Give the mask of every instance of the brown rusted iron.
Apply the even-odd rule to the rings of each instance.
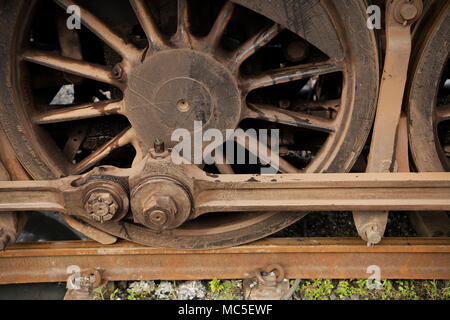
[[[2,129],[0,127],[0,181],[9,181],[10,179],[25,180],[29,179],[27,174],[18,161]],[[6,212],[1,214],[0,215],[0,251],[6,249],[10,243],[14,243],[25,225],[29,218],[29,213]]]
[[[437,237],[450,236],[450,219],[445,211],[437,212],[412,212],[410,215],[410,220],[419,237]],[[396,157],[398,169],[398,172],[409,172],[410,169],[409,164],[408,131],[407,116],[402,116],[400,120],[398,134],[396,153]]]
[[[82,270],[92,268],[104,270],[102,278],[108,281],[131,280],[203,280],[215,278],[222,279],[242,279],[253,277],[255,269],[262,269],[271,264],[278,264],[284,269],[286,278],[330,278],[337,279],[369,277],[368,266],[379,266],[381,279],[450,279],[450,239],[384,238],[379,246],[369,249],[361,239],[329,238],[285,239],[281,238],[264,240],[250,244],[232,248],[215,250],[186,251],[149,248],[126,242],[120,242],[114,245],[106,246],[90,242],[82,242],[23,244],[16,244],[7,251],[0,253],[0,284],[47,282],[62,282],[68,279],[67,267],[75,265]]]
[[[135,0],[130,2],[148,40],[148,48],[138,47],[128,41],[88,10],[81,8],[82,23],[121,57],[122,61],[109,63],[107,67],[83,61],[76,31],[58,33],[62,55],[25,45],[17,60],[24,65],[39,65],[113,86],[121,92],[123,100],[92,103],[34,112],[30,117],[32,125],[43,129],[46,125],[110,115],[126,116],[131,125],[77,163],[74,158],[82,142],[72,143],[86,134],[70,135],[64,153],[70,162],[62,167],[57,160],[47,167],[27,164],[31,173],[48,170],[46,177],[82,174],[125,146],[132,145],[137,153],[131,170],[98,168],[87,175],[52,181],[0,184],[3,210],[53,210],[79,217],[106,231],[124,238],[150,244],[156,238],[170,247],[180,245],[183,235],[190,234],[194,249],[202,246],[199,238],[212,233],[213,227],[206,227],[201,231],[184,225],[209,212],[261,212],[261,218],[267,210],[285,210],[284,217],[303,216],[306,210],[410,210],[448,209],[448,175],[380,175],[318,176],[301,175],[265,177],[247,175],[231,177],[207,175],[196,168],[176,167],[165,161],[170,153],[164,147],[171,147],[170,136],[176,127],[191,128],[193,120],[201,120],[205,128],[225,129],[238,127],[242,120],[251,119],[318,131],[330,137],[318,156],[322,161],[305,169],[311,171],[348,171],[362,146],[362,140],[339,150],[343,132],[350,127],[347,113],[342,116],[344,106],[355,110],[351,96],[356,95],[349,85],[353,80],[360,89],[367,83],[354,72],[360,61],[377,63],[377,55],[357,55],[354,41],[340,44],[352,57],[328,52],[320,41],[306,40],[322,49],[330,58],[301,65],[265,70],[254,74],[242,71],[251,56],[285,32],[287,24],[275,19],[227,54],[218,48],[237,5],[226,0],[209,32],[203,39],[193,35],[189,27],[188,1],[178,0],[176,31],[171,37],[164,37],[145,1]],[[397,124],[410,50],[410,26],[421,15],[421,0],[395,0],[388,4],[387,34],[388,46],[380,103],[368,168],[369,172],[393,172]],[[343,76],[343,93],[326,119],[314,116],[305,111],[287,110],[293,101],[269,105],[246,101],[256,90],[332,74]],[[386,213],[354,213],[358,232],[372,244],[380,241],[385,227]],[[305,53],[292,41],[287,60],[301,60]],[[281,157],[279,170],[284,173],[299,173],[299,169]],[[260,236],[255,222],[254,227],[235,234],[243,243],[249,235]],[[341,5],[337,3],[330,6],[321,1],[325,15],[335,16]],[[47,165],[49,153],[36,147],[37,138],[32,148],[40,149],[34,157]],[[357,120],[363,119],[364,126],[370,126],[370,112],[350,114]],[[343,39],[351,37],[333,17],[336,27],[333,31]],[[276,223],[268,224],[267,234],[283,228],[283,217]],[[153,145],[152,162],[145,158],[156,137],[167,143]],[[330,165],[337,153],[349,155],[338,165]],[[233,174],[233,168],[227,165],[217,165],[220,173]],[[257,153],[259,141],[244,146],[252,153]],[[77,3],[70,0],[55,0],[64,8]],[[100,183],[106,189],[114,184],[119,191],[107,190],[97,190]],[[212,248],[225,245],[223,240],[213,239]],[[121,221],[128,212],[128,201],[133,209],[127,221]],[[12,125],[7,134],[19,141]],[[325,109],[331,101],[321,103],[320,98],[315,103]],[[259,12],[266,12],[270,5],[261,5]],[[230,226],[226,223],[216,229],[225,230]],[[2,124],[10,127],[11,118]],[[366,93],[376,92],[376,85]],[[280,157],[270,152],[272,160]],[[359,102],[359,110],[367,105]],[[373,67],[370,74],[379,74]],[[324,37],[329,44],[335,40]],[[258,220],[250,215],[249,222]],[[75,50],[70,53],[71,41]],[[331,116],[339,110],[339,117]],[[24,159],[24,152],[17,152]]]
[[[63,215],[63,217],[69,226],[85,235],[85,236],[102,244],[107,245],[114,244],[117,240],[117,238],[92,227],[81,222],[72,217],[67,215]]]
[[[370,129],[378,83],[378,50],[373,32],[367,29],[357,33],[351,31],[355,25],[366,22],[365,10],[358,0],[350,0],[344,5],[321,2],[311,8],[308,1],[274,1],[255,5],[255,1],[223,1],[211,7],[218,15],[207,19],[214,23],[204,25],[204,37],[189,25],[197,17],[190,1],[178,0],[178,6],[172,11],[155,12],[144,0],[133,0],[124,3],[123,9],[130,3],[137,19],[126,21],[117,29],[107,17],[112,9],[98,11],[89,3],[80,5],[82,25],[98,37],[91,47],[83,47],[85,33],[63,28],[65,10],[54,9],[60,31],[56,33],[60,52],[35,45],[29,32],[42,8],[39,1],[33,2],[28,10],[19,10],[13,5],[6,16],[16,17],[18,30],[0,36],[6,52],[11,52],[17,65],[11,67],[11,78],[19,80],[6,89],[6,96],[20,97],[5,107],[5,116],[0,119],[21,160],[36,180],[43,180],[81,174],[100,164],[109,164],[118,155],[117,166],[137,168],[149,151],[154,159],[164,158],[173,143],[170,136],[177,127],[191,129],[194,120],[202,121],[205,129],[236,129],[242,122],[263,123],[269,127],[286,127],[289,132],[281,140],[292,140],[291,145],[295,144],[293,132],[302,129],[311,130],[321,143],[317,156],[305,161],[304,172],[344,172],[349,170],[361,149]],[[187,227],[190,239],[197,247],[209,242],[214,247],[247,242],[277,231],[301,218],[307,212],[285,215],[265,211],[282,208],[273,196],[269,207],[265,207],[262,192],[251,206],[258,214],[243,213],[223,219],[213,214],[215,223],[202,220],[197,226],[202,225],[204,231]],[[85,182],[75,186],[58,186],[52,191],[41,189],[39,196],[23,191],[17,196],[27,200],[27,210],[46,208],[85,218],[87,222],[117,222],[125,217],[125,208],[120,216],[109,211],[96,196],[90,205]],[[159,231],[182,227],[196,217],[210,211],[207,203],[202,212],[193,212],[195,197],[192,178],[180,182],[186,189],[184,204],[174,195],[164,206],[145,195],[130,196],[130,203],[138,203],[127,221],[134,221],[136,227]],[[82,96],[92,93],[81,85],[75,89],[74,105],[69,106],[38,104],[39,95],[23,79],[39,80],[36,70],[45,70],[56,78],[63,73],[65,80],[84,79],[83,84],[91,84],[109,100],[96,102]],[[308,99],[293,97],[259,100],[259,92],[274,89],[278,85],[288,86],[305,83],[310,80],[318,81],[317,89],[312,87]],[[102,121],[122,122],[126,118],[131,126],[97,137],[95,117]],[[279,63],[252,63],[274,43],[281,56],[293,63]],[[282,173],[299,173],[300,168],[269,151]],[[234,40],[228,33],[241,16],[250,21],[249,28]],[[165,170],[163,166],[160,171],[135,171],[135,175],[161,173],[164,179],[174,179],[173,166]],[[139,182],[132,185],[124,174],[114,177],[132,192],[139,188]],[[336,82],[337,94],[322,92],[320,82]],[[169,20],[174,28],[171,36],[165,35],[160,20]],[[216,164],[217,169],[223,174],[234,174],[233,166],[226,164]],[[64,9],[81,3],[70,0],[54,0]],[[66,142],[53,139],[57,130],[65,131],[69,130]],[[90,149],[82,141],[94,134],[98,143]],[[136,149],[134,160],[123,159],[125,148]],[[108,202],[113,211],[117,210],[112,202],[126,201],[128,194]],[[94,59],[96,48],[102,48],[104,58]],[[245,201],[238,201],[232,212],[245,207]],[[137,20],[146,36],[135,33]],[[157,137],[166,143],[164,147],[152,144]],[[171,242],[183,240],[177,230]],[[318,26],[305,33],[305,23]],[[283,156],[290,157],[287,144],[283,150]],[[256,151],[252,142],[247,147],[252,154]],[[287,16],[286,11],[298,15],[298,19]],[[233,203],[229,189],[226,200]],[[37,97],[25,99],[27,92]],[[106,87],[113,99],[103,93]],[[110,177],[98,171],[108,182]],[[268,17],[259,23],[261,14]],[[62,194],[55,189],[67,188]],[[178,187],[180,199],[184,191]],[[149,215],[150,223],[141,215]],[[245,18],[249,13],[255,21]],[[79,123],[89,123],[84,129]],[[65,134],[57,134],[63,141]],[[294,211],[295,202],[288,211]],[[125,226],[121,232],[128,233]],[[306,209],[309,205],[297,209]]]
[[[404,0],[395,0],[386,4],[386,55],[378,102],[377,111],[366,172],[395,172],[395,155],[397,134],[406,82],[411,51],[411,24],[420,17],[423,5],[421,0],[408,1]],[[371,245],[379,243],[385,231],[388,217],[388,211],[368,214],[356,211],[353,215],[358,234]]]
[[[450,181],[450,173],[327,174],[295,174],[271,176],[245,175],[219,175],[212,177],[195,168],[196,176],[192,176],[188,184],[183,184],[168,175],[163,179],[150,180],[150,184],[167,180],[167,186],[162,187],[158,194],[162,196],[177,196],[181,197],[177,205],[188,205],[192,196],[194,200],[195,206],[190,218],[194,218],[210,212],[232,212],[270,210],[275,209],[290,211],[352,210],[358,208],[374,211],[384,208],[391,210],[450,210],[450,200],[449,195]],[[97,176],[100,170],[94,170],[91,174],[47,181],[11,182],[0,182],[0,211],[39,210],[56,211],[82,217],[92,218],[83,205],[82,199],[99,183],[107,185],[109,181]],[[130,196],[137,199],[132,210],[137,213],[145,208],[145,202],[137,200],[141,198],[136,191]],[[102,173],[107,177],[123,171],[113,168],[103,168]],[[87,183],[76,186],[77,181],[87,179]],[[148,199],[145,195],[151,197],[151,193],[143,192],[142,200]],[[183,216],[190,212],[189,206],[183,209]],[[99,180],[89,180],[89,176],[96,176]]]
[[[7,138],[2,129],[0,131],[0,170],[3,161],[7,164],[4,172],[0,174],[0,180],[8,180],[10,177],[16,180],[30,181],[30,178],[17,159]],[[4,239],[0,240],[0,247],[6,247],[7,243],[13,243],[15,241],[28,220],[30,214],[22,212],[10,212],[0,214],[0,229],[2,229]],[[84,224],[64,214],[63,217],[70,226],[90,238],[103,244],[111,244],[117,241],[116,237],[107,234],[95,228]],[[24,197],[25,201],[31,200]],[[8,241],[5,241],[7,236]]]
[[[13,180],[18,180],[25,181],[30,179],[29,175],[24,169],[18,160],[12,147],[7,137],[2,129],[0,127],[0,160],[3,164],[9,176]]]
[[[243,282],[243,291],[245,300],[280,300],[289,290],[289,280],[284,278],[285,274],[283,267],[277,264],[272,264],[264,269],[255,271],[255,281],[251,278],[245,279]]]
[[[448,127],[444,123],[450,119],[450,108],[443,85],[448,78],[448,60],[450,49],[450,43],[446,40],[450,39],[450,30],[448,26],[450,22],[450,3],[446,1],[430,1],[431,8],[427,11],[423,21],[416,27],[414,41],[415,45],[413,59],[411,63],[407,101],[409,135],[411,151],[411,157],[418,171],[432,172],[450,171],[450,144],[447,138],[448,134]]]
[[[101,286],[99,285],[106,286],[107,282],[102,282],[102,275],[100,269],[91,268],[87,270],[80,270],[79,274],[75,273],[67,283],[67,287],[68,289],[64,298],[64,300],[94,300],[96,295],[94,290]]]

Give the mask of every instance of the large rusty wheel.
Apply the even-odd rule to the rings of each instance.
[[[409,121],[409,134],[411,145],[411,151],[414,163],[419,171],[429,172],[450,171],[450,66],[449,62],[450,44],[448,40],[450,36],[450,6],[448,2],[437,1],[431,15],[427,17],[425,30],[421,31],[417,40],[418,46],[413,67],[410,87],[408,111]]]
[[[1,122],[22,164],[34,179],[48,179],[86,172],[96,165],[132,166],[140,161],[157,137],[170,146],[170,133],[177,128],[192,128],[194,120],[202,121],[205,128],[232,129],[237,128],[279,128],[281,133],[280,172],[344,172],[350,170],[364,145],[372,124],[379,80],[378,51],[374,33],[366,27],[366,7],[361,0],[334,1],[286,0],[261,1],[143,0],[89,1],[85,0],[25,1],[6,0],[0,12],[0,98]],[[157,233],[136,225],[127,239],[141,243],[163,247],[190,248],[207,248],[231,246],[262,238],[300,220],[303,213],[211,214],[188,223],[175,230]],[[67,14],[64,9],[75,4],[81,6],[82,30],[66,29]],[[251,173],[256,169],[245,166],[207,166],[203,169],[218,173]],[[69,102],[64,104],[53,98],[61,88],[73,91]],[[120,226],[106,227],[94,224],[112,233],[119,233]]]

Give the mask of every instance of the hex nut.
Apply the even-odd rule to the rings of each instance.
[[[113,219],[119,208],[119,204],[110,192],[106,192],[97,191],[90,194],[88,199],[85,204],[85,208],[88,213],[95,220],[99,222],[104,222]]]
[[[412,20],[416,18],[419,12],[418,8],[416,8],[413,4],[407,3],[406,3],[402,5],[400,9],[400,15],[406,20]]]
[[[174,220],[177,213],[177,208],[175,203],[170,196],[159,194],[155,194],[150,197],[148,201],[144,205],[144,213],[146,225],[151,228],[157,230],[162,230],[166,229],[171,226]]]

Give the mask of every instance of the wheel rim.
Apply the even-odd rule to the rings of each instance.
[[[226,123],[213,123],[211,127],[218,126],[223,130],[240,126],[250,127],[260,120],[280,126],[300,128],[322,134],[318,139],[322,147],[317,148],[313,161],[306,159],[302,166],[293,164],[290,157],[280,159],[280,172],[315,172],[327,170],[332,162],[345,135],[353,107],[354,81],[350,55],[340,60],[319,55],[315,61],[304,61],[281,68],[268,70],[255,74],[241,72],[245,68],[251,68],[249,61],[263,49],[287,33],[292,36],[291,32],[271,21],[232,51],[224,52],[221,47],[225,33],[236,11],[244,9],[228,1],[219,6],[217,17],[210,30],[204,37],[200,38],[189,32],[189,11],[184,0],[177,1],[178,17],[176,31],[169,36],[162,34],[144,1],[131,1],[134,12],[147,39],[147,46],[140,48],[126,42],[88,11],[82,11],[83,23],[94,34],[120,55],[123,60],[107,67],[30,48],[29,38],[25,36],[32,26],[25,28],[16,46],[22,51],[17,62],[17,80],[18,84],[31,73],[30,65],[54,69],[64,72],[64,77],[76,76],[98,81],[114,87],[110,91],[120,91],[113,100],[95,103],[87,103],[40,112],[30,105],[22,107],[22,115],[32,136],[39,156],[52,173],[57,176],[82,173],[99,164],[113,152],[130,145],[136,150],[134,162],[139,161],[150,146],[152,139],[168,133],[161,128],[154,131],[148,130],[142,121],[150,109],[145,107],[138,112],[133,111],[141,98],[146,101],[153,99],[144,95],[151,87],[138,88],[142,74],[155,72],[160,64],[170,67],[170,62],[177,59],[183,63],[173,68],[175,74],[167,78],[154,80],[162,91],[170,91],[171,82],[182,81],[172,84],[184,93],[189,88],[208,103],[212,100],[205,92],[212,91],[200,85],[195,89],[195,84],[208,81],[191,76],[184,84],[181,79],[186,78],[184,74],[178,74],[179,67],[195,60],[201,61],[195,66],[208,65],[203,69],[202,77],[211,68],[219,69],[223,80],[227,83],[227,91],[236,91],[231,97],[222,97],[227,102],[219,103],[214,112],[225,114],[229,112]],[[140,227],[128,225],[140,236],[131,237],[133,241],[160,246],[191,248],[225,246],[241,243],[260,238],[284,228],[305,215],[270,213],[252,214],[248,213],[231,219],[219,215],[191,222],[179,229],[157,236]],[[55,137],[46,131],[46,127],[109,115],[129,116],[127,125],[117,130],[115,136],[85,157],[73,163],[67,161],[56,143],[47,143]],[[299,111],[286,110],[274,105],[260,103],[257,92],[264,97],[264,90],[272,87],[313,78],[317,82],[327,83],[329,74],[340,77],[338,81],[341,85],[339,97],[332,97],[325,101],[309,101],[306,107],[295,105],[294,109],[307,110]],[[181,116],[186,114],[185,96],[174,96],[170,104]],[[107,224],[97,224],[90,222],[100,228],[126,238],[119,225]],[[84,127],[75,129],[67,143],[76,149],[77,143],[68,143],[70,139],[78,140],[77,135],[83,136]],[[17,85],[16,97],[30,96],[29,89]],[[239,168],[217,167],[218,171],[223,173],[240,172]],[[348,170],[355,158],[353,153],[343,166]],[[38,10],[37,6],[26,12],[28,20]],[[222,106],[231,101],[234,108],[230,112]],[[71,1],[55,1],[64,7],[71,5]],[[160,63],[152,64],[161,55],[171,56],[162,58]],[[30,172],[36,178],[43,178],[38,172]],[[214,100],[221,99],[220,93],[213,94]],[[321,100],[321,93],[313,92],[317,99]],[[157,99],[148,104],[160,106]],[[314,114],[315,110],[320,110],[321,117]],[[343,48],[348,45],[341,40]],[[345,38],[340,29],[341,38]]]
[[[418,170],[431,172],[446,171],[450,170],[450,89],[449,85],[450,73],[450,65],[448,57],[450,49],[446,40],[450,34],[447,27],[450,20],[449,15],[450,8],[447,2],[443,7],[432,11],[438,14],[428,21],[433,22],[421,33],[423,37],[418,40],[422,45],[416,57],[413,70],[408,100],[409,132],[412,157]]]

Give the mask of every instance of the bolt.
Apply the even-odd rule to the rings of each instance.
[[[170,226],[170,224],[175,218],[177,212],[177,208],[174,202],[171,197],[158,194],[151,196],[149,200],[145,203],[144,208],[144,213],[147,226],[153,229],[159,230],[163,230]]]
[[[367,240],[368,240],[367,246],[369,247],[379,243],[380,242],[382,237],[378,231],[378,229],[377,225],[372,225],[368,227],[366,231]]]
[[[119,64],[115,65],[115,66],[112,71],[112,75],[114,79],[121,79],[123,74],[123,70],[120,64]]]
[[[102,223],[109,220],[113,219],[119,208],[119,204],[112,195],[108,192],[104,192],[98,191],[100,192],[92,192],[88,199],[85,203],[85,207],[86,211],[90,214],[93,219],[97,221]]]
[[[406,21],[412,20],[418,16],[419,11],[417,7],[410,3],[405,3],[401,6],[400,10],[400,14],[403,19],[408,20]]]
[[[151,223],[157,226],[162,226],[167,223],[168,219],[168,217],[166,213],[163,211],[158,209],[153,211],[149,214],[149,219]]]
[[[155,152],[160,154],[164,152],[165,151],[165,147],[164,142],[162,139],[156,138],[154,141],[154,146]]]
[[[284,52],[285,58],[292,62],[299,62],[303,60],[308,56],[309,52],[309,48],[307,44],[304,41],[300,40],[294,40],[289,43]]]

